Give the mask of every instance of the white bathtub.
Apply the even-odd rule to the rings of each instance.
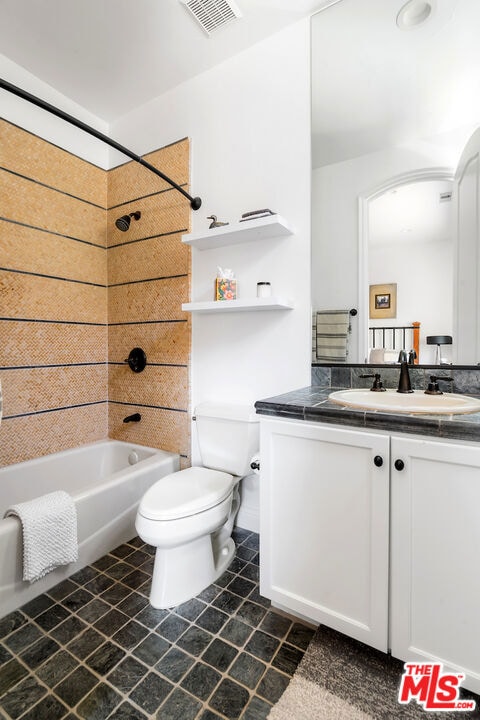
[[[145,491],[158,479],[179,469],[179,455],[161,450],[112,440],[107,440],[5,467],[0,469],[0,564],[0,618],[52,587],[56,584],[136,535],[134,524],[138,504]],[[12,505],[60,489],[69,493],[74,499],[77,511],[78,525],[79,557],[77,562],[54,570],[41,579],[31,584],[22,580],[22,538],[20,521],[15,517],[4,518],[5,511]]]

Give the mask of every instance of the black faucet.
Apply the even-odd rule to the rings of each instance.
[[[124,418],[123,421],[124,423],[133,422],[138,422],[141,420],[141,416],[139,413],[135,413],[131,415]]]
[[[402,361],[400,367],[400,374],[398,387],[397,392],[402,393],[413,393],[410,380],[408,365],[407,361]]]

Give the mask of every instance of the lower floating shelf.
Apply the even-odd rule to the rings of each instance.
[[[259,298],[216,301],[193,302],[182,304],[182,310],[188,312],[210,313],[242,311],[287,310],[293,309],[294,305],[290,300],[279,297],[270,297],[266,298]]]

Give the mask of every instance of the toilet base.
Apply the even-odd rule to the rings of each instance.
[[[150,603],[154,608],[163,609],[174,607],[196,596],[221,576],[231,563],[235,554],[235,545],[232,538],[228,538],[221,546],[215,547],[211,535],[206,535],[186,544],[171,548],[157,548],[155,558],[150,596]]]

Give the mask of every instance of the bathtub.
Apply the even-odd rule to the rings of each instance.
[[[179,469],[179,455],[135,444],[111,440],[106,440],[5,467],[0,469],[0,564],[0,618],[46,591],[64,579],[136,535],[134,524],[137,508],[141,497],[156,480]],[[22,581],[22,557],[23,547],[20,521],[15,517],[4,518],[5,511],[13,504],[25,501],[56,490],[66,490],[73,498],[77,509],[79,553],[78,561],[56,569],[34,583]]]

